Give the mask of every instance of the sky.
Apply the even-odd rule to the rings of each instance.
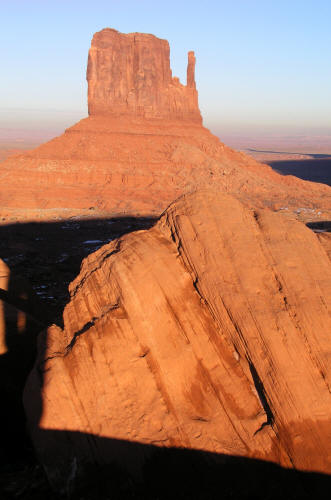
[[[2,130],[41,131],[57,134],[87,114],[86,98],[87,86],[85,77],[88,51],[93,33],[109,26],[124,33],[133,32],[152,33],[169,41],[173,75],[180,77],[182,83],[186,83],[187,51],[194,50],[197,58],[196,77],[200,107],[205,125],[218,135],[235,134],[331,135],[331,26],[331,0],[176,0],[92,0],[0,0],[0,37],[1,49],[0,82],[0,139]]]

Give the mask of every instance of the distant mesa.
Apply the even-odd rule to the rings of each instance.
[[[88,108],[90,116],[101,115],[121,116],[125,115],[148,118],[185,120],[202,124],[202,120],[198,105],[198,95],[195,82],[195,59],[194,52],[188,52],[187,86],[182,85],[177,77],[173,78],[170,66],[170,50],[168,41],[157,38],[153,35],[138,33],[123,34],[113,29],[108,28],[96,33],[93,37],[88,59],[87,75],[88,87]]]
[[[12,217],[21,220],[55,219],[60,213],[68,217],[95,207],[93,217],[118,216],[159,216],[174,199],[195,189],[214,187],[254,206],[274,208],[286,207],[293,212],[300,207],[323,210],[323,217],[328,217],[324,212],[331,209],[330,188],[320,184],[305,182],[290,176],[282,176],[247,155],[230,149],[203,126],[198,104],[198,94],[195,81],[195,56],[193,51],[188,52],[187,81],[185,86],[171,73],[168,42],[150,34],[135,33],[123,34],[113,29],[107,28],[94,35],[89,53],[87,71],[89,116],[66,130],[64,134],[32,150],[8,159],[1,164],[2,188],[0,193],[1,219]]]

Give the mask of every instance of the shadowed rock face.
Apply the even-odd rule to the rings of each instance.
[[[195,85],[195,60],[193,52],[189,52],[187,86],[182,85],[177,78],[173,78],[170,66],[170,51],[168,42],[149,34],[135,33],[123,34],[113,29],[106,28],[94,35],[89,53],[87,73],[88,89],[88,103],[89,115],[127,115],[134,117],[183,120],[194,122],[201,124],[202,120],[198,106],[198,97]]]
[[[32,439],[53,483],[63,488],[73,471],[82,471],[86,462],[115,463],[138,475],[151,449],[138,447],[133,454],[128,447],[117,447],[116,442],[137,443],[159,447],[181,447],[225,455],[259,458],[303,470],[331,472],[331,465],[328,447],[331,439],[330,413],[330,320],[327,309],[331,293],[330,261],[317,236],[302,224],[266,210],[248,208],[230,196],[208,190],[185,196],[170,206],[153,229],[127,235],[106,245],[83,261],[80,275],[70,285],[71,300],[64,310],[64,330],[53,325],[40,339],[39,357],[25,389],[25,404]]]
[[[44,327],[43,319],[45,318],[45,312],[43,312],[30,284],[24,279],[16,275],[11,273],[7,265],[0,258],[0,356],[8,354],[13,345],[21,345],[21,354],[30,358],[30,364],[32,367],[33,359],[33,353],[35,349],[35,340],[37,335]],[[18,371],[22,366],[15,366]]]
[[[0,399],[1,403],[0,422],[0,466],[5,463],[10,463],[12,459],[19,460],[24,453],[26,444],[25,425],[25,419],[22,401],[22,393],[27,377],[33,366],[36,355],[37,336],[45,327],[44,317],[45,313],[30,284],[23,278],[12,273],[4,262],[0,258]]]

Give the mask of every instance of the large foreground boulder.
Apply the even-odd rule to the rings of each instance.
[[[38,360],[25,389],[25,404],[31,436],[50,479],[56,487],[63,488],[89,464],[114,463],[139,476],[145,461],[159,448],[183,448],[210,452],[214,456],[235,456],[259,458],[306,471],[331,472],[330,442],[331,436],[330,357],[331,353],[330,322],[327,307],[330,302],[330,261],[317,236],[302,224],[266,210],[253,210],[227,195],[204,191],[183,197],[171,206],[152,229],[127,235],[106,245],[83,261],[80,275],[70,286],[71,301],[64,310],[64,330],[54,325],[41,335]]]

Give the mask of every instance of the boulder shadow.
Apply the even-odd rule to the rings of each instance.
[[[151,227],[155,222],[155,218],[141,217],[116,217],[105,219],[72,219],[46,223],[15,223],[0,226],[0,257],[10,269],[9,274],[4,267],[1,276],[3,284],[0,288],[0,397],[1,405],[0,422],[0,477],[4,467],[14,470],[18,463],[26,464],[34,461],[31,443],[25,429],[26,420],[22,402],[22,395],[26,379],[33,366],[36,356],[37,334],[54,322],[62,326],[62,310],[69,299],[68,284],[78,275],[82,259],[111,240],[133,231]]]
[[[25,396],[33,414],[31,430],[36,446],[36,455],[45,468],[39,466],[25,429],[25,420],[22,410],[21,396],[26,377],[34,361],[37,335],[21,340],[18,328],[13,327],[12,317],[6,338],[8,352],[0,357],[0,371],[2,379],[16,370],[19,378],[18,390],[13,392],[20,403],[19,409],[10,401],[4,403],[8,418],[1,426],[1,443],[5,444],[0,473],[0,491],[4,500],[29,500],[71,498],[75,500],[124,500],[129,499],[164,500],[172,499],[181,500],[247,499],[254,498],[266,500],[285,498],[290,500],[327,498],[324,493],[331,489],[331,477],[320,473],[289,470],[265,461],[180,448],[162,448],[152,445],[109,438],[73,431],[42,429],[38,427],[43,405],[42,396],[43,378],[41,369],[40,387],[35,394]],[[83,242],[100,240],[100,246],[126,232],[150,227],[155,220],[125,221],[114,230],[119,219],[108,224],[113,232],[106,232],[105,220],[94,228],[91,220],[86,224],[74,221],[76,229],[67,229],[67,222],[61,222],[62,228],[50,224],[26,225],[10,228],[14,231],[20,230],[20,239],[15,239],[11,253],[7,250],[7,263],[11,261],[16,273],[28,266],[28,274],[32,273],[32,287],[36,293],[51,278],[56,281],[48,290],[44,303],[47,307],[52,306],[50,296],[58,290],[63,294],[44,321],[45,327],[55,318],[59,308],[67,300],[64,291],[68,279],[73,279],[79,271],[80,261],[89,250],[79,251]],[[26,350],[25,342],[32,346],[33,355],[23,362],[24,370],[18,369]],[[45,349],[43,333],[39,338],[39,359],[43,359]],[[24,260],[15,255],[17,242],[21,244],[19,252],[31,252]],[[72,231],[71,238],[61,239],[65,231]],[[5,321],[9,321],[9,310],[5,310]],[[46,271],[53,261],[55,270]],[[42,252],[48,248],[51,252],[44,256]],[[0,230],[8,234],[9,227]],[[60,261],[65,253],[65,261]]]
[[[329,220],[326,220],[322,221],[310,222],[306,223],[306,226],[315,232],[320,233],[327,232],[331,232],[331,221]]]
[[[40,430],[39,443],[47,443],[54,451],[53,456],[44,457],[44,463],[50,467],[49,475],[53,480],[53,492],[54,498],[70,498],[74,500],[127,500],[135,499],[158,500],[203,500],[236,499],[286,500],[321,499],[326,498],[331,486],[331,476],[323,474],[286,469],[269,462],[242,457],[232,456],[180,448],[160,448],[156,446],[114,439],[109,439],[93,435],[70,431]],[[77,463],[74,455],[79,451],[80,460],[85,453],[85,461]],[[65,484],[58,480],[63,473],[67,479]],[[94,453],[99,456],[98,461],[93,461]],[[117,457],[112,462],[108,457]]]

